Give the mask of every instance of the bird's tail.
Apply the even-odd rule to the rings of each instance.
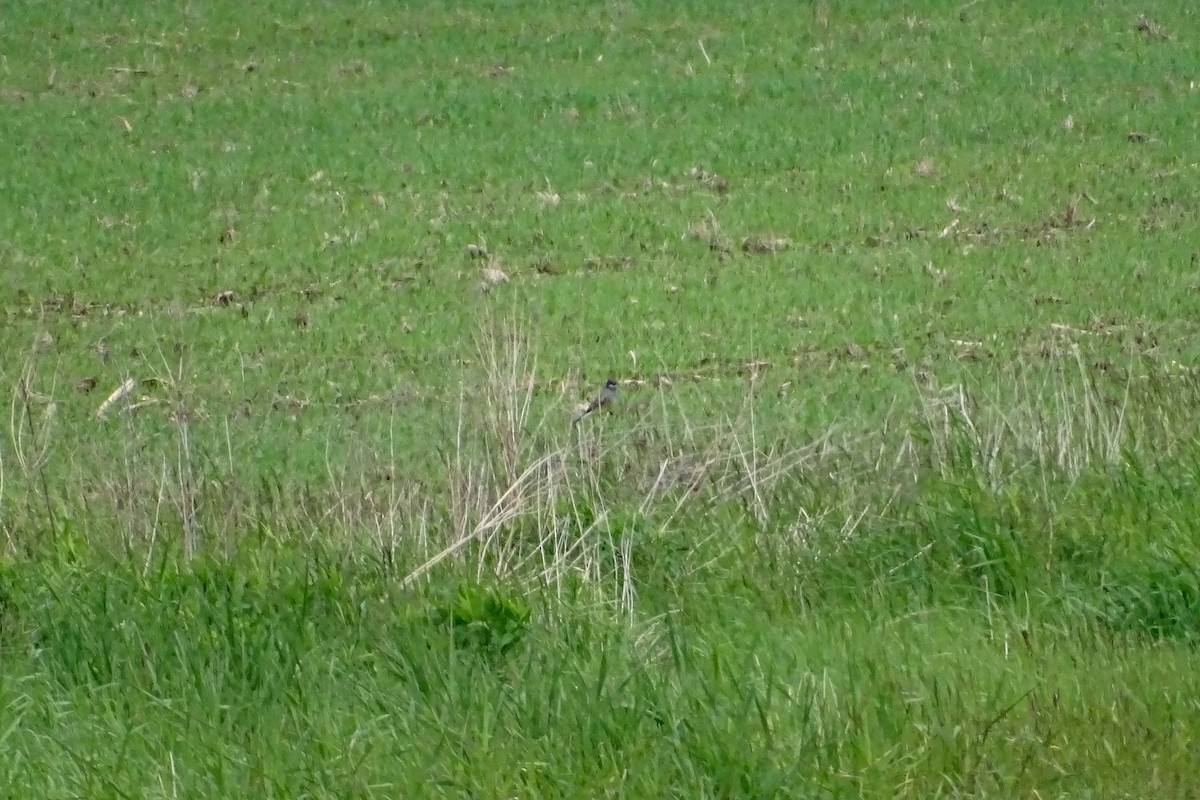
[[[572,426],[576,425],[585,417],[599,409],[603,403],[599,399],[595,399],[583,406],[577,411],[572,420]]]

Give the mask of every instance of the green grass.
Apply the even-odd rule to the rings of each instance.
[[[0,381],[11,399],[0,454],[0,781],[17,797],[1172,797],[1192,792],[1198,713],[1195,650],[1200,632],[1200,429],[1195,422],[1198,91],[1197,13],[1183,4],[790,4],[710,2],[499,5],[270,2],[251,13],[236,5],[10,3],[0,27],[0,297]],[[572,408],[612,374],[623,380],[617,414],[569,426]],[[127,378],[133,390],[96,412]]]

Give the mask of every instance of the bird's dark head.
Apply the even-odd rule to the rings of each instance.
[[[616,378],[610,377],[606,382],[605,386],[609,389],[618,389],[619,383]]]

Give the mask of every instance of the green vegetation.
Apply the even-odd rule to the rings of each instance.
[[[1196,261],[1200,260],[1200,54],[1197,12],[1185,4],[883,3],[426,3],[100,4],[9,2],[0,18],[0,383],[10,399],[0,454],[0,780],[16,798],[247,797],[1179,797],[1194,791],[1200,719],[1200,448]],[[610,373],[623,380],[616,414],[569,419]]]

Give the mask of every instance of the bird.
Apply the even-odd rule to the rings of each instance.
[[[595,398],[579,409],[571,424],[576,424],[584,417],[600,409],[606,409],[610,411],[617,397],[619,382],[611,376]]]

